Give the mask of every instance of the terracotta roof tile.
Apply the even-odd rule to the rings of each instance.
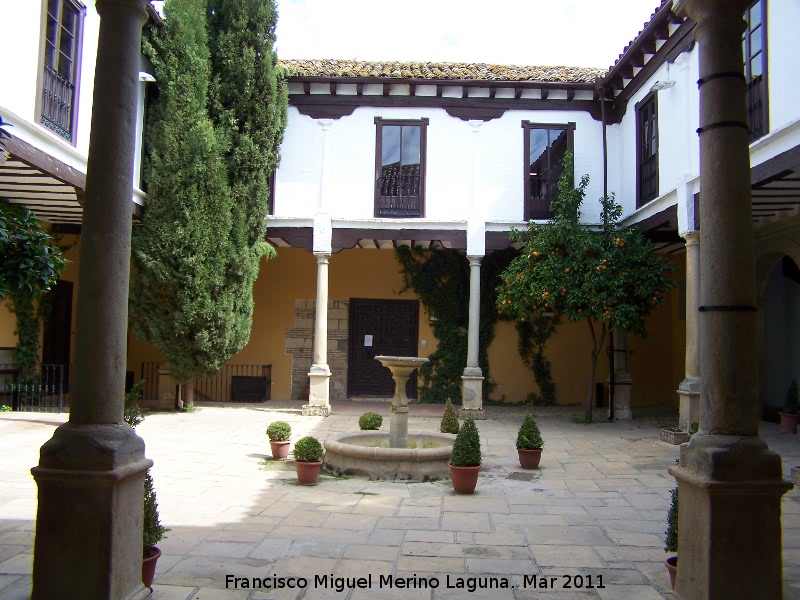
[[[286,59],[279,62],[291,76],[302,77],[382,78],[446,80],[506,81],[564,82],[575,83],[593,83],[596,77],[603,77],[607,73],[606,69],[557,66],[551,67],[500,65],[476,63],[397,62],[393,61],[377,62],[329,59],[321,60],[300,60]]]

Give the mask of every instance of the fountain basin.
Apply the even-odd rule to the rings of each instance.
[[[353,475],[366,476],[373,480],[377,479],[423,481],[450,478],[448,465],[455,435],[420,433],[407,436],[409,444],[417,447],[401,448],[379,447],[389,445],[389,433],[370,432],[343,436],[325,441],[324,446],[326,450],[323,467],[326,471],[339,475]]]

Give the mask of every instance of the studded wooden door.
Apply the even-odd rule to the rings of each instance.
[[[394,384],[390,372],[373,358],[379,355],[402,356],[417,356],[419,306],[418,301],[392,300],[350,299],[350,318],[348,372],[348,396],[367,396],[389,398],[394,395]],[[416,398],[416,372],[409,382],[406,390],[409,398]]]

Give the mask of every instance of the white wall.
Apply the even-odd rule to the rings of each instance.
[[[426,196],[426,221],[466,221],[470,215],[474,134],[471,123],[450,116],[441,108],[383,108],[361,107],[352,114],[333,121],[329,134],[329,153],[328,188],[325,195],[327,213],[339,219],[372,219],[374,214],[374,196],[376,115],[386,119],[429,119],[427,130]],[[478,164],[476,176],[476,198],[481,215],[488,221],[522,222],[524,214],[524,131],[520,123],[525,120],[540,123],[577,123],[574,135],[576,175],[589,174],[591,181],[584,213],[588,220],[598,221],[603,175],[601,125],[587,113],[562,111],[507,111],[502,117],[480,124],[478,136]],[[287,128],[281,150],[282,161],[276,176],[275,217],[309,218],[316,210],[322,159],[322,128],[314,119],[300,114],[295,107],[290,107]]]
[[[10,132],[55,156],[61,151],[46,147],[53,145],[73,145],[39,123],[36,106],[38,92],[37,83],[40,69],[44,6],[41,0],[27,0],[13,4],[13,16],[6,11],[2,13],[8,17],[3,32],[4,59],[0,61],[0,105],[4,110],[4,119],[14,124],[20,119],[32,126],[31,128],[20,128],[15,125]],[[86,5],[83,27],[83,40],[80,85],[78,92],[79,110],[75,150],[85,158],[88,152],[94,73],[99,27],[99,16],[92,1]],[[69,155],[73,154],[68,147],[66,155],[56,156],[75,167]],[[85,170],[85,163],[81,169]]]
[[[800,119],[800,103],[796,100],[800,94],[800,41],[797,30],[800,19],[800,2],[796,0],[767,0],[768,69],[767,73],[769,88],[769,109],[770,131],[774,131]]]

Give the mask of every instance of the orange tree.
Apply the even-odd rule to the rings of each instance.
[[[653,245],[634,227],[619,224],[622,211],[613,196],[602,198],[602,225],[592,226],[580,223],[580,209],[589,180],[587,174],[582,177],[577,187],[572,186],[572,157],[568,155],[565,160],[564,174],[558,184],[558,194],[551,206],[553,218],[544,224],[530,223],[527,231],[513,231],[511,238],[524,244],[522,250],[503,273],[498,291],[497,307],[499,312],[523,322],[551,313],[557,316],[565,316],[571,322],[585,321],[593,341],[587,389],[585,419],[592,420],[592,399],[597,360],[609,330],[620,329],[641,337],[646,335],[644,320],[656,307],[664,305],[664,293],[674,285],[666,273],[676,267],[653,253]]]

